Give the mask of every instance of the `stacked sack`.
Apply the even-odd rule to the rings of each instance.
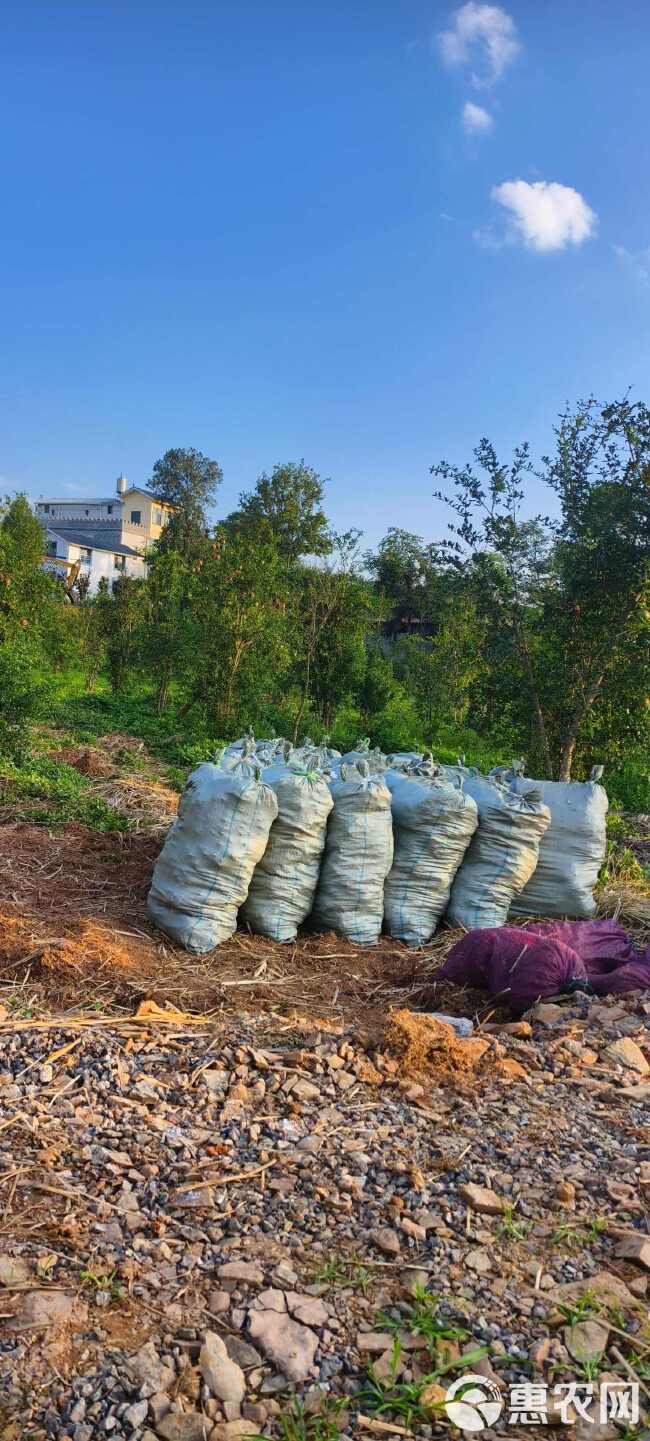
[[[386,881],[384,897],[384,919],[386,929],[391,936],[413,946],[424,944],[431,938],[447,907],[452,883],[478,824],[478,813],[475,801],[463,791],[462,784],[446,780],[439,767],[430,765],[424,757],[422,763],[404,771],[388,770],[384,778],[390,791],[395,844],[393,865]]]
[[[551,816],[538,788],[532,787],[526,795],[520,794],[511,786],[462,768],[446,768],[447,774],[462,777],[465,793],[474,799],[478,812],[478,826],[452,887],[447,919],[451,925],[461,925],[468,929],[504,925],[514,899],[530,879],[537,865],[542,837],[550,824]]]
[[[191,773],[182,795],[177,816],[155,865],[147,909],[154,923],[190,952],[203,954],[229,938],[236,930],[238,909],[246,898],[254,869],[265,852],[271,827],[279,811],[275,792],[262,782],[260,766],[247,757],[222,766],[203,762]]]
[[[393,860],[393,835],[390,792],[380,776],[370,774],[367,761],[361,759],[353,766],[341,763],[339,775],[330,781],[333,805],[328,825],[326,844],[311,921],[312,928],[321,931],[334,930],[348,939],[363,945],[377,944],[381,930],[384,904],[384,884]]]
[[[550,826],[541,841],[537,868],[521,893],[514,898],[511,910],[512,915],[555,916],[564,915],[580,919],[590,919],[597,913],[593,891],[606,851],[606,819],[609,798],[599,782],[603,767],[595,767],[589,782],[566,782],[532,781],[511,771],[510,778],[513,786],[522,796],[529,797],[532,789],[538,790],[550,812]]]
[[[267,847],[254,872],[241,916],[254,931],[272,940],[287,942],[295,939],[298,927],[310,914],[319,876],[321,859],[325,843],[328,816],[333,804],[331,792],[322,771],[292,762],[290,746],[286,746],[282,758],[262,771],[262,780],[276,795],[278,814],[271,828]]]

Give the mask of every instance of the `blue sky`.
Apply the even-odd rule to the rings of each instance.
[[[226,475],[217,512],[223,514],[274,462],[302,457],[331,479],[326,504],[338,527],[359,525],[373,544],[391,523],[434,537],[445,527],[427,468],[441,457],[463,462],[484,433],[505,453],[523,437],[543,451],[559,407],[591,391],[608,399],[632,385],[636,397],[649,399],[650,282],[647,93],[650,11],[645,0],[522,0],[503,7],[418,0],[275,0],[156,0],[17,5],[4,5],[0,83],[2,222],[0,281],[1,472],[3,489],[50,494],[107,493],[120,469],[141,484],[166,447],[191,444],[220,460]]]

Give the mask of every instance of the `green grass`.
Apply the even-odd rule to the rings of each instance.
[[[429,1353],[433,1354],[441,1341],[448,1340],[466,1341],[469,1337],[469,1333],[455,1323],[440,1316],[440,1300],[418,1285],[414,1290],[412,1303],[402,1308],[400,1317],[397,1319],[384,1312],[379,1313],[376,1324],[378,1328],[383,1329],[395,1334],[402,1331],[407,1331],[426,1340]]]
[[[527,1223],[523,1220],[515,1221],[514,1216],[514,1207],[511,1205],[503,1205],[502,1218],[498,1227],[499,1233],[511,1239],[520,1240],[524,1240],[528,1227]]]
[[[53,760],[45,754],[30,756],[20,762],[0,758],[0,805],[12,807],[20,818],[44,825],[61,825],[73,819],[98,831],[129,831],[132,822],[108,805],[102,797],[93,794],[91,781],[77,772],[74,767]]]
[[[358,1290],[365,1296],[373,1278],[372,1272],[356,1257],[349,1259],[335,1256],[314,1272],[314,1283]]]
[[[320,1408],[317,1412],[307,1412],[303,1402],[299,1397],[293,1396],[288,1406],[280,1412],[275,1421],[275,1426],[281,1441],[336,1441],[340,1434],[340,1417],[347,1403],[347,1398],[340,1399],[324,1395]],[[253,1441],[264,1441],[264,1438],[255,1437]]]
[[[393,1345],[388,1377],[378,1377],[375,1367],[370,1366],[360,1392],[354,1397],[363,1410],[376,1417],[387,1415],[397,1419],[409,1430],[415,1423],[426,1424],[432,1421],[432,1412],[443,1409],[444,1401],[422,1405],[421,1397],[428,1387],[450,1372],[456,1370],[471,1371],[472,1366],[489,1353],[489,1347],[482,1347],[468,1353],[461,1358],[448,1361],[436,1367],[416,1381],[401,1381],[398,1376],[401,1354],[400,1341],[396,1338]]]
[[[577,1298],[572,1302],[558,1302],[556,1308],[563,1317],[567,1324],[571,1326],[592,1316],[600,1311],[601,1307],[597,1297],[593,1291],[587,1290],[582,1297]]]
[[[554,1232],[551,1239],[553,1244],[564,1245],[570,1248],[587,1246],[593,1244],[607,1227],[607,1217],[597,1217],[585,1226],[574,1223],[561,1223]]]

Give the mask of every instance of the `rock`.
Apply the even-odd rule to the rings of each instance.
[[[365,1354],[374,1354],[381,1355],[392,1346],[394,1339],[392,1333],[384,1333],[376,1331],[369,1332],[358,1332],[356,1338],[356,1345],[358,1350]]]
[[[273,1272],[272,1279],[280,1286],[294,1287],[298,1281],[298,1275],[290,1265],[284,1261],[280,1261]]]
[[[259,1293],[251,1304],[251,1310],[271,1310],[281,1314],[286,1312],[287,1306],[284,1292],[278,1289],[270,1288]]]
[[[247,1262],[243,1260],[234,1260],[220,1265],[215,1273],[220,1280],[231,1280],[252,1285],[262,1285],[264,1280],[264,1274],[260,1266],[253,1262]]]
[[[629,1289],[636,1297],[643,1297],[646,1295],[648,1287],[648,1278],[642,1275],[629,1281]]]
[[[27,1326],[58,1326],[62,1325],[81,1326],[88,1321],[88,1308],[85,1302],[81,1301],[75,1294],[62,1291],[44,1291],[34,1290],[23,1294],[17,1316],[21,1324]]]
[[[215,1333],[208,1330],[199,1355],[199,1368],[202,1378],[214,1395],[224,1402],[229,1402],[240,1406],[245,1396],[245,1379],[241,1367],[229,1357],[224,1341]]]
[[[229,1293],[224,1290],[217,1290],[209,1293],[208,1300],[208,1309],[214,1314],[221,1314],[229,1310],[231,1299]]]
[[[580,1364],[593,1360],[601,1356],[605,1351],[609,1336],[609,1328],[605,1325],[594,1320],[584,1320],[564,1328],[563,1335],[565,1344],[571,1356]]]
[[[262,1426],[268,1418],[269,1412],[268,1406],[261,1403],[244,1403],[242,1409],[242,1413],[245,1420],[254,1422]]]
[[[549,1358],[551,1345],[551,1338],[547,1336],[540,1339],[532,1348],[530,1352],[530,1361],[533,1368],[539,1370],[543,1368]]]
[[[319,1100],[321,1093],[319,1087],[306,1080],[299,1078],[292,1087],[291,1092],[291,1098],[302,1101]]]
[[[167,1415],[171,1408],[170,1400],[166,1393],[160,1392],[156,1392],[148,1399],[149,1415],[155,1426]]]
[[[492,1189],[472,1183],[468,1183],[458,1186],[459,1195],[477,1212],[492,1215],[499,1215],[503,1209],[503,1201]]]
[[[404,1233],[419,1243],[424,1243],[426,1240],[426,1229],[411,1219],[405,1217],[400,1223],[401,1228]]]
[[[380,1227],[370,1231],[369,1236],[369,1240],[380,1250],[385,1254],[394,1257],[400,1254],[400,1242],[398,1237],[395,1232],[388,1227]]]
[[[329,1309],[322,1300],[313,1298],[291,1292],[286,1294],[286,1299],[289,1311],[298,1321],[305,1325],[312,1326],[323,1326],[327,1323],[330,1314]]]
[[[616,1094],[632,1100],[645,1101],[650,1101],[650,1083],[647,1082],[625,1087]]]
[[[0,1257],[0,1286],[11,1287],[20,1286],[30,1280],[30,1272],[28,1267],[22,1259],[6,1255]]]
[[[143,1424],[147,1417],[148,1411],[148,1401],[145,1399],[134,1403],[125,1410],[121,1419],[133,1430],[137,1429]]]
[[[467,1253],[465,1260],[466,1266],[480,1274],[487,1274],[492,1268],[492,1261],[488,1252],[483,1249],[474,1249]]]
[[[314,1358],[319,1340],[313,1331],[286,1316],[271,1310],[250,1312],[249,1325],[251,1339],[259,1341],[266,1356],[281,1369],[288,1380],[298,1382],[315,1376]]]
[[[202,1080],[211,1093],[216,1094],[225,1094],[228,1088],[229,1079],[229,1075],[227,1071],[216,1069],[208,1069],[202,1073]]]
[[[602,1271],[588,1277],[588,1280],[581,1279],[558,1285],[551,1293],[551,1300],[558,1301],[575,1300],[582,1296],[587,1288],[593,1293],[597,1300],[608,1306],[620,1306],[638,1309],[638,1302],[621,1279],[609,1272]]]
[[[157,1426],[158,1435],[165,1441],[206,1441],[211,1432],[212,1424],[207,1417],[194,1411],[182,1413],[169,1413]]]
[[[217,1423],[209,1433],[209,1441],[244,1441],[247,1437],[255,1436],[255,1427],[247,1420],[235,1420]]]
[[[606,1047],[606,1054],[619,1064],[644,1076],[650,1074],[650,1066],[639,1046],[629,1037],[620,1037]]]
[[[556,1183],[555,1190],[555,1196],[561,1203],[569,1205],[575,1203],[576,1189],[572,1182],[561,1180]]]
[[[149,1341],[141,1347],[137,1353],[128,1360],[127,1368],[134,1381],[140,1385],[142,1394],[152,1398],[156,1393],[165,1392],[176,1380],[176,1371],[162,1361],[153,1342]]]
[[[565,1007],[549,1002],[538,1002],[529,1013],[532,1021],[547,1027],[551,1027],[561,1020],[566,1019],[567,1012]]]
[[[225,1336],[223,1339],[229,1358],[244,1370],[262,1365],[262,1357],[251,1344],[236,1336]]]
[[[447,1390],[437,1382],[431,1382],[422,1389],[419,1398],[419,1404],[425,1412],[435,1419],[445,1418],[444,1404]]]
[[[650,1271],[650,1235],[639,1233],[624,1236],[616,1247],[614,1254],[618,1257],[635,1261]]]

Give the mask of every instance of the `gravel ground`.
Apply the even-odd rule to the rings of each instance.
[[[650,1398],[650,1336],[646,1298],[650,1250],[645,1202],[650,1184],[650,1004],[637,997],[596,1002],[575,996],[558,1005],[540,1004],[527,1021],[480,1031],[483,1045],[470,1041],[417,1060],[391,1043],[363,1042],[358,1028],[243,1013],[218,1024],[140,1010],[135,1018],[6,1022],[0,1026],[0,1438],[224,1441],[257,1434],[293,1441],[328,1441],[337,1434],[451,1434],[436,1405],[440,1385],[469,1370],[501,1384],[628,1376],[625,1361],[642,1379],[641,1406]],[[579,1441],[644,1433],[579,1418],[570,1431]],[[481,1435],[533,1435],[537,1427],[509,1425],[505,1415]],[[291,1396],[302,1398],[297,1432],[286,1431]]]

